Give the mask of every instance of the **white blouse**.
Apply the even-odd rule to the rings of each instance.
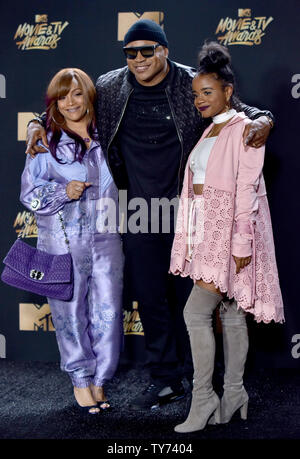
[[[215,137],[211,137],[205,138],[195,147],[191,154],[190,163],[190,169],[193,174],[193,184],[204,184],[205,178],[206,169],[209,157],[213,146],[217,137],[216,135]]]

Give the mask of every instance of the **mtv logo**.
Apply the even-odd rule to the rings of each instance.
[[[145,12],[142,14],[135,12],[119,12],[118,15],[118,41],[123,41],[125,35],[129,28],[136,22],[141,19],[148,19],[152,20],[158,24],[163,28],[164,12]]]
[[[34,118],[37,115],[32,112],[19,112],[18,115],[18,141],[25,141],[26,139],[27,126],[28,122]]]
[[[5,336],[1,334],[0,337],[0,358],[6,358],[6,341]]]
[[[35,22],[38,23],[43,23],[48,22],[48,15],[46,14],[40,14],[42,15],[37,14],[36,16],[35,14]]]
[[[31,303],[19,303],[19,329],[22,331],[33,331],[42,332],[55,331],[52,320],[49,304],[46,303],[42,305]]]
[[[0,74],[0,98],[6,98],[6,80],[4,76],[5,75]]]
[[[251,17],[251,9],[249,8],[245,9],[238,9],[238,16],[241,17]]]

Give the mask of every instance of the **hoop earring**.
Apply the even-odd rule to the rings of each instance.
[[[55,121],[53,122],[59,126],[63,126],[64,124],[64,122],[60,124],[61,123],[59,123],[55,120],[54,116],[52,116],[52,120]]]

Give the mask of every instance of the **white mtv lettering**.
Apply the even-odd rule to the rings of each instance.
[[[6,98],[6,80],[4,76],[5,75],[0,74],[0,98]]]
[[[6,340],[4,335],[0,335],[0,358],[6,358]]]
[[[292,338],[292,343],[296,343],[293,347],[291,353],[292,353],[292,357],[296,359],[300,357],[300,334],[295,334]]]
[[[292,78],[292,83],[296,83],[295,86],[293,86],[291,93],[293,98],[297,99],[300,98],[300,74],[294,74]]]

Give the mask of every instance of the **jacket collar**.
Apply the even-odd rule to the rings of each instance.
[[[222,130],[237,123],[243,122],[248,117],[243,113],[245,112],[238,112],[237,114],[233,116],[230,120],[224,127]],[[214,125],[213,121],[205,130],[202,135],[201,138],[203,138],[210,132]]]
[[[231,125],[241,122],[246,119],[247,119],[247,117],[244,112],[237,112],[237,114],[233,116],[231,120],[229,122],[225,127]]]
[[[61,130],[61,137],[59,141],[58,146],[62,146],[68,144],[73,144],[76,142],[70,137],[69,137],[65,131]]]

